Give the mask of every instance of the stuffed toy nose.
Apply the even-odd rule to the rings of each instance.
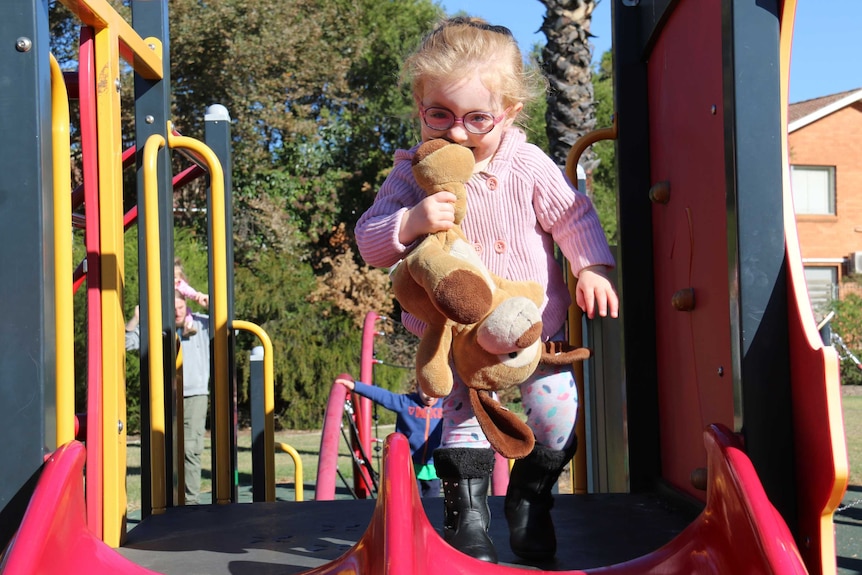
[[[513,297],[504,301],[490,313],[479,328],[477,334],[477,343],[486,351],[495,355],[503,355],[525,349],[537,341],[541,335],[542,327],[541,316],[537,307],[531,300],[525,297]]]

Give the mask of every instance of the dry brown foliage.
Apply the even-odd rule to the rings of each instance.
[[[323,257],[320,262],[329,268],[323,275],[318,277],[318,287],[310,297],[311,302],[329,301],[342,310],[349,314],[358,327],[362,326],[368,311],[374,311],[380,315],[388,316],[393,313],[394,307],[388,274],[384,270],[372,268],[366,265],[358,265],[352,247],[345,242],[340,253]]]

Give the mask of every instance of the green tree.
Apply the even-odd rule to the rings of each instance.
[[[856,293],[846,293],[842,299],[831,301],[831,308],[835,315],[831,322],[831,331],[840,337],[846,349],[839,345],[835,347],[841,359],[840,369],[842,385],[862,385],[862,373],[853,356],[857,358],[862,358],[862,296]]]
[[[550,153],[548,138],[548,133],[546,129],[546,117],[548,102],[543,92],[542,97],[535,98],[526,103],[523,115],[526,120],[522,126],[527,136],[528,141],[540,147],[546,154]],[[535,43],[531,51],[527,63],[527,72],[541,76],[542,72],[540,62],[541,57],[542,45]]]
[[[592,151],[597,162],[590,175],[591,195],[602,223],[605,233],[612,245],[618,243],[618,221],[617,214],[615,141],[605,140],[593,144]],[[593,86],[595,95],[596,117],[596,129],[613,126],[614,103],[613,92],[613,64],[612,53],[609,49],[603,54],[597,70],[593,77]]]
[[[398,81],[399,63],[442,12],[431,0],[398,0],[381,4],[372,0],[263,0],[252,3],[236,0],[205,4],[194,0],[172,0],[170,8],[172,120],[181,133],[200,138],[203,133],[203,111],[214,102],[226,106],[232,116],[236,301],[236,316],[263,325],[276,345],[279,404],[288,422],[316,425],[322,412],[328,383],[336,373],[356,370],[360,342],[355,318],[368,312],[347,293],[325,300],[311,296],[334,269],[354,258],[346,231],[372,201],[374,192],[390,166],[393,150],[410,145],[417,139],[410,98]],[[181,210],[205,206],[204,179],[176,191],[176,229],[188,231],[189,245],[178,235],[176,248],[195,287],[206,289],[205,210]],[[57,38],[52,44],[67,69],[74,66],[78,25],[59,4],[51,19]],[[127,315],[137,304],[136,231],[127,232]],[[381,271],[360,269],[352,289],[380,298]],[[127,70],[122,80],[126,127],[123,140],[131,144],[131,76]],[[129,397],[138,396],[137,361],[128,361]],[[86,367],[86,334],[81,330],[78,365]],[[122,0],[108,0],[126,19],[130,11]],[[86,309],[79,304],[79,325],[86,326]],[[86,369],[80,368],[81,387],[86,386]]]

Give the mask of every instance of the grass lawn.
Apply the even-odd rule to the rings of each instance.
[[[843,409],[845,433],[850,470],[850,484],[856,486],[862,485],[862,386],[854,386],[852,393],[845,393],[842,403]],[[858,392],[855,387],[859,387]]]
[[[862,485],[862,386],[854,386],[845,390],[842,403],[848,456],[850,463],[850,485]],[[302,464],[304,485],[314,484],[316,480],[320,439],[320,431],[282,431],[276,433],[275,442],[290,445],[299,453]],[[128,452],[128,463],[129,473],[127,478],[128,506],[130,514],[140,511],[140,439],[134,437],[129,439]],[[239,432],[238,447],[239,484],[241,489],[250,485],[251,458],[249,429]],[[295,468],[292,456],[276,449],[276,485],[293,488]],[[343,439],[340,444],[339,470],[344,477],[352,478],[353,470],[346,443]],[[202,492],[211,491],[209,438],[207,437],[203,460]],[[394,425],[381,425],[374,433],[376,437],[384,438],[393,431]],[[572,492],[563,486],[567,478],[561,477],[561,492]],[[380,451],[374,451],[375,467],[379,468],[377,458]],[[312,494],[306,493],[305,500],[312,499]],[[343,485],[337,480],[337,486]]]
[[[283,443],[292,447],[299,454],[302,465],[302,482],[306,487],[305,500],[312,499],[312,494],[308,492],[308,486],[316,482],[321,435],[320,431],[282,431],[275,434],[276,453],[275,458],[276,486],[288,486],[292,492],[294,487],[295,465],[292,456],[279,449],[278,444]],[[139,472],[141,462],[140,437],[129,437],[127,459],[128,463],[127,490],[128,507],[130,514],[140,510],[141,500],[141,485]],[[239,431],[237,457],[240,490],[251,485],[251,435],[249,429]],[[211,456],[209,435],[207,435],[202,460],[203,473],[201,491],[205,493],[211,491]],[[338,468],[344,477],[352,478],[353,474],[352,464],[346,441],[340,441]],[[382,439],[394,430],[394,425],[381,425],[371,432]],[[375,468],[379,468],[377,458],[381,451],[373,451],[370,455],[375,461]],[[336,488],[344,485],[337,479]]]

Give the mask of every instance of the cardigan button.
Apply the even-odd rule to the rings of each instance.
[[[492,176],[487,179],[487,186],[489,190],[496,190],[498,186],[498,182],[497,178]]]
[[[506,242],[502,240],[497,240],[494,245],[494,249],[496,253],[501,254],[506,251]]]

